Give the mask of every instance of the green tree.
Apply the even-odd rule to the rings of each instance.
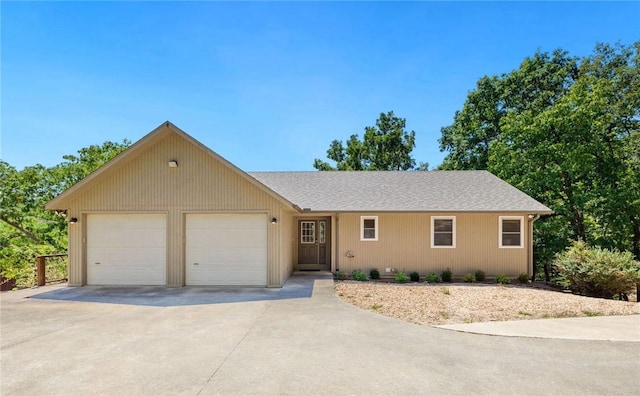
[[[415,146],[415,131],[406,132],[406,119],[396,117],[392,111],[380,114],[375,127],[365,127],[364,139],[360,140],[357,134],[351,135],[345,146],[342,141],[333,140],[327,152],[327,158],[335,162],[335,166],[316,158],[313,165],[317,170],[325,171],[336,170],[409,170],[413,169],[420,170],[428,170],[428,164],[422,162],[416,168],[416,163],[411,154]]]
[[[100,145],[94,145],[78,150],[77,155],[64,155],[62,163],[49,169],[53,178],[49,192],[53,197],[67,189],[119,154],[131,145],[131,140],[125,139],[121,142],[115,142],[107,141]]]
[[[0,161],[0,267],[4,278],[17,279],[20,286],[29,286],[33,281],[33,263],[37,255],[66,251],[67,243],[67,222],[63,215],[44,209],[44,205],[51,199],[83,178],[122,151],[131,144],[127,139],[120,143],[106,142],[101,145],[94,145],[79,150],[77,155],[64,156],[65,161],[58,165],[48,168],[38,164],[19,170],[4,161]]]
[[[439,168],[449,170],[482,170],[487,168],[489,145],[500,133],[500,120],[507,112],[503,109],[500,91],[500,80],[495,76],[490,77],[485,76],[478,81],[476,90],[470,92],[462,110],[455,112],[454,124],[441,128],[440,149],[448,152]]]
[[[448,152],[439,168],[453,170],[488,169],[489,149],[492,142],[502,134],[501,120],[509,113],[538,112],[553,104],[556,99],[561,97],[574,78],[577,68],[577,59],[569,56],[565,51],[557,50],[552,53],[536,52],[533,57],[525,59],[517,70],[498,76],[484,76],[478,81],[476,89],[470,92],[461,110],[456,112],[452,124],[441,128],[440,150]]]
[[[630,46],[598,44],[592,55],[578,59],[559,49],[551,53],[537,53],[523,62],[518,69],[504,75],[481,78],[477,89],[470,94],[462,110],[455,115],[453,125],[442,128],[441,149],[448,151],[441,169],[487,169],[551,207],[555,213],[536,222],[535,237],[536,259],[545,263],[575,240],[584,240],[594,245],[631,251],[640,258],[640,180],[638,146],[640,130],[640,77],[638,57],[640,42]]]

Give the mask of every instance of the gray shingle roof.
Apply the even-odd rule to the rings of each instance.
[[[514,212],[551,213],[550,209],[487,171],[364,171],[356,172],[343,171],[327,172],[314,171],[310,172],[247,172],[251,176],[288,200],[302,208],[317,212],[324,211],[355,212],[396,211],[465,212],[471,211],[490,212]]]

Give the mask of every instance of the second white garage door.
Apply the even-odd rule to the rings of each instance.
[[[212,285],[267,286],[267,217],[263,214],[187,214],[186,219],[186,285]]]

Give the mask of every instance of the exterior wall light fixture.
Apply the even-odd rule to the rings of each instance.
[[[171,168],[177,168],[178,166],[178,162],[175,160],[172,160],[168,161],[168,166]]]
[[[78,221],[79,220],[75,217],[73,217],[69,220],[69,224],[71,224],[72,225],[77,223]]]
[[[274,216],[271,220],[271,224],[277,224],[277,220]]]

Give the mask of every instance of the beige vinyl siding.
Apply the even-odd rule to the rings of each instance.
[[[68,204],[69,216],[81,219],[81,223],[69,227],[69,284],[74,285],[86,285],[86,215],[90,213],[112,212],[117,213],[166,213],[168,218],[167,231],[167,284],[171,286],[184,286],[184,221],[186,213],[264,213],[269,220],[291,210],[283,206],[282,202],[244,178],[236,171],[188,140],[167,130],[138,153],[116,163],[92,183],[76,193]],[[268,225],[267,281],[269,286],[280,286],[283,278],[278,251],[280,247],[280,225]],[[177,160],[178,168],[168,168],[168,160]]]
[[[293,255],[295,243],[296,224],[292,213],[288,211],[282,210],[279,221],[280,233],[280,246],[279,250],[280,258],[280,283],[283,284],[293,272],[293,266],[294,262]]]
[[[512,249],[499,249],[498,244],[498,213],[364,213],[360,214],[339,214],[339,270],[349,272],[358,269],[365,271],[375,267],[384,275],[387,267],[406,272],[418,271],[423,276],[433,271],[437,273],[448,267],[458,276],[481,269],[489,276],[501,274],[516,276],[521,273],[527,273],[529,249],[525,248]],[[440,248],[431,248],[431,215],[436,216],[456,216],[456,247],[444,249]],[[360,241],[360,216],[378,216],[378,241]],[[527,214],[508,214],[523,216],[523,221],[527,221]],[[525,234],[529,233],[530,227],[525,223]],[[347,251],[351,251],[355,257],[346,257]],[[524,235],[523,240],[528,241],[529,237]]]

